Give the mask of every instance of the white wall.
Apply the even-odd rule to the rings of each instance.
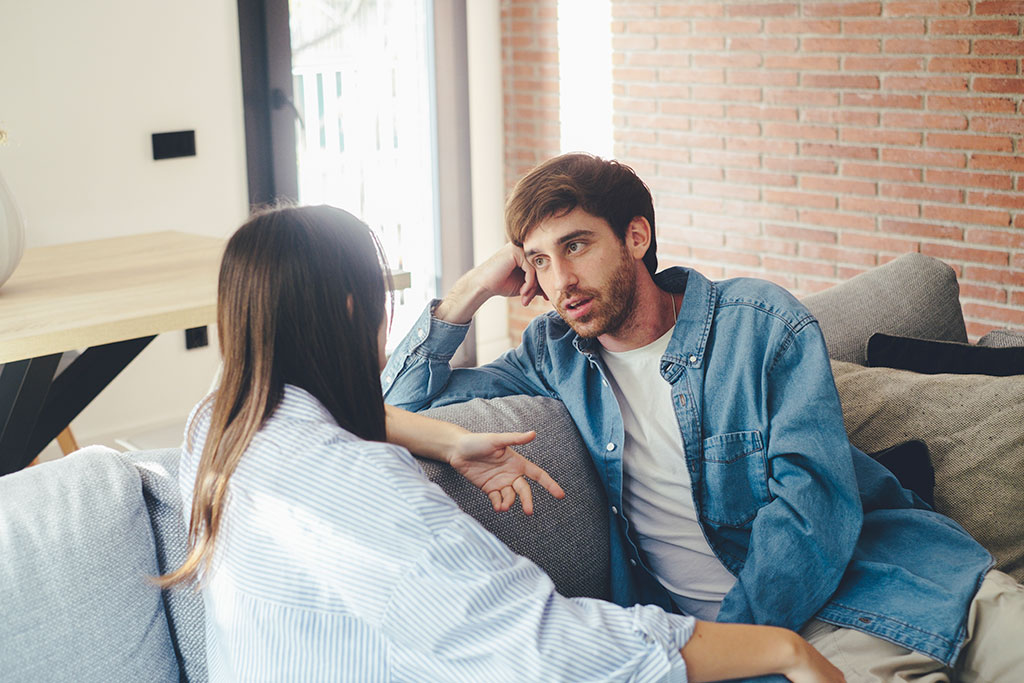
[[[248,207],[236,0],[178,0],[170,3],[147,0],[0,0],[0,125],[9,132],[8,146],[0,147],[0,168],[27,219],[27,247],[169,230],[225,237],[245,219]],[[217,360],[214,346],[185,352],[183,332],[162,334],[72,424],[81,442],[184,419],[190,407],[206,389]],[[195,129],[197,156],[153,162],[151,133]]]

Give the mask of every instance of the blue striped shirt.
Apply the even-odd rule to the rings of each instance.
[[[679,651],[693,632],[694,620],[649,606],[620,607],[598,600],[562,597],[539,566],[514,554],[427,479],[407,449],[363,440],[339,427],[323,406],[306,391],[287,385],[279,407],[256,436],[232,475],[213,562],[203,581],[208,665],[212,681],[686,681],[685,666]],[[197,467],[210,420],[209,407],[199,417],[192,450],[184,449],[179,481],[188,514]]]

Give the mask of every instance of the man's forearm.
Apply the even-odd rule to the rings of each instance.
[[[470,322],[477,311],[492,295],[477,282],[474,273],[470,271],[456,282],[452,289],[434,309],[433,314],[437,319],[456,324],[465,324]]]

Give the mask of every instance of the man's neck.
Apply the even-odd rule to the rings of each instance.
[[[597,340],[607,351],[618,352],[631,350],[650,344],[665,334],[675,323],[679,304],[674,295],[658,287],[646,272],[638,279],[634,311],[616,331],[599,336]]]

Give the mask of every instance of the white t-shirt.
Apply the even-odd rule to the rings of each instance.
[[[601,353],[610,375],[609,380],[623,416],[625,435],[623,458],[623,511],[636,532],[641,548],[660,583],[673,594],[681,608],[699,618],[714,619],[722,599],[735,582],[735,578],[715,556],[700,528],[694,506],[682,439],[673,406],[672,387],[660,374],[660,362],[672,336],[672,328],[665,335],[644,347],[622,352],[612,352],[602,348]]]

